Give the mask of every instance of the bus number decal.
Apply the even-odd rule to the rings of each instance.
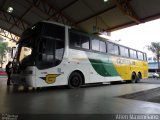
[[[118,59],[117,60],[117,64],[125,64],[129,65],[130,63],[130,61],[125,59],[120,59],[122,58]]]

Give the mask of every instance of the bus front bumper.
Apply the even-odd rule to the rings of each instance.
[[[16,74],[12,74],[11,77],[11,79],[14,85],[18,85],[29,86],[34,87],[35,86],[35,82],[32,82],[35,80],[35,76],[27,75]]]

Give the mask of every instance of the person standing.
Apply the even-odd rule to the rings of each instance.
[[[8,77],[7,81],[7,85],[11,85],[11,79],[10,81],[11,77],[11,66],[12,62],[10,60],[6,66],[6,72]]]

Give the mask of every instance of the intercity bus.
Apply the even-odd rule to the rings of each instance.
[[[148,65],[147,60],[146,53],[124,46],[118,44],[106,39],[77,30],[68,26],[53,22],[44,21],[38,23],[32,27],[24,31],[19,41],[16,55],[13,61],[13,66],[12,79],[14,84],[35,87],[43,87],[54,86],[67,85],[71,88],[77,88],[83,85],[91,83],[103,83],[115,81],[122,81],[131,82],[135,83],[140,81],[140,79],[146,79],[148,76]]]

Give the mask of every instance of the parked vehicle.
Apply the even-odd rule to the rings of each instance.
[[[155,72],[153,75],[153,78],[159,78],[159,74]]]

